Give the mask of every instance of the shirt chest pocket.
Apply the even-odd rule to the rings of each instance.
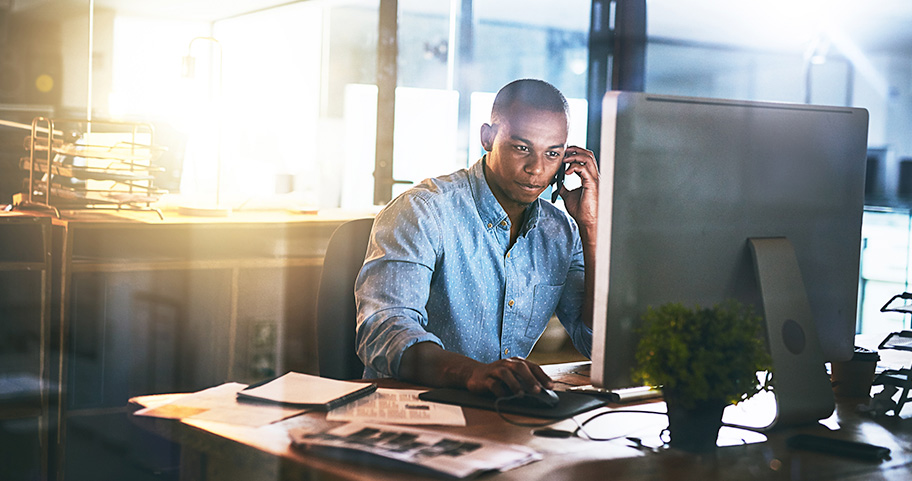
[[[536,339],[542,334],[556,307],[561,295],[563,289],[563,285],[549,285],[539,284],[534,287],[533,293],[532,308],[529,317],[529,321],[525,333],[526,338]]]

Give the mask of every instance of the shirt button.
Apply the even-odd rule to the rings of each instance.
[[[509,348],[505,348],[504,351],[504,355],[508,356],[509,354]]]
[[[514,300],[510,300],[508,303],[509,306],[512,307],[513,307],[515,303],[514,304]]]
[[[488,228],[492,228],[493,226],[493,224],[492,223],[488,223],[487,226]]]
[[[500,225],[504,227],[508,226],[507,225],[507,223],[504,219],[503,221],[501,221]]]
[[[511,253],[509,251],[507,254],[507,258],[510,258],[511,257]]]

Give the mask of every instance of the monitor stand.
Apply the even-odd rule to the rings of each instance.
[[[766,429],[813,423],[830,416],[835,408],[834,397],[826,370],[822,351],[793,246],[786,237],[749,239],[762,299],[768,342],[773,365],[773,379],[777,410],[776,417]]]

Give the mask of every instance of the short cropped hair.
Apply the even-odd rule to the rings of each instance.
[[[555,112],[562,112],[569,116],[569,105],[563,94],[555,87],[549,83],[538,79],[520,79],[511,82],[500,89],[495,98],[492,110],[491,118],[492,124],[500,121],[514,103],[518,102],[540,110]]]

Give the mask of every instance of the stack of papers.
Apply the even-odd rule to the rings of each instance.
[[[492,471],[504,471],[542,459],[541,453],[524,446],[494,442],[484,439],[466,437],[443,432],[396,426],[373,424],[351,423],[342,426],[315,431],[306,427],[289,430],[293,446],[305,450],[325,453],[344,458],[363,459],[363,454],[371,455],[406,466],[415,471],[437,473],[457,478],[466,478]]]
[[[237,393],[247,386],[239,383],[226,383],[221,385],[183,396],[171,402],[152,406],[136,411],[133,415],[193,421],[212,421],[229,424],[257,427],[275,422],[305,412],[300,409],[285,407],[278,405],[269,405],[242,403],[237,402]]]
[[[268,424],[303,413],[307,410],[327,410],[376,391],[376,384],[341,381],[292,372],[278,378],[251,386],[231,382],[180,397],[173,401],[139,410],[134,415],[175,419],[211,421],[255,427]]]

